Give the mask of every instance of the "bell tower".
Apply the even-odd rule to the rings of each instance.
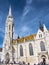
[[[7,17],[6,23],[6,27],[5,30],[6,28],[5,33],[7,36],[8,37],[12,39],[13,37],[13,26],[14,26],[12,13],[11,11],[11,7],[10,5],[9,12],[9,13]]]
[[[9,63],[12,62],[12,41],[13,41],[13,29],[14,29],[13,16],[12,16],[12,12],[11,12],[11,5],[9,9],[9,12],[6,20],[6,24],[5,24],[5,37],[4,37],[4,41],[3,41],[3,52],[2,53],[3,53],[2,60],[3,62],[8,62],[9,59]],[[7,58],[7,57],[9,57]],[[10,58],[8,59],[8,58]],[[8,56],[7,56],[8,55]]]

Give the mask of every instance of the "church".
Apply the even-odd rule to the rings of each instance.
[[[16,62],[17,63],[22,62],[29,63],[33,65],[34,64],[38,64],[38,63],[43,61],[44,60],[47,62],[45,63],[49,63],[49,32],[44,24],[42,26],[41,23],[38,29],[36,34],[31,34],[33,35],[26,36],[22,38],[17,37],[19,38],[15,39],[13,39],[14,34],[13,36],[14,30],[14,22],[11,10],[11,6],[10,5],[9,12],[9,13],[6,20],[5,27],[5,36],[3,42],[2,55],[2,60],[4,63],[7,62],[11,63],[12,62]]]

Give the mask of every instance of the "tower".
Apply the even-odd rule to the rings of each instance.
[[[12,47],[13,35],[13,30],[14,26],[12,13],[11,11],[11,7],[10,5],[9,12],[9,13],[6,20],[5,29],[5,35],[3,43],[3,48],[2,53],[3,53],[2,57],[2,61],[8,63],[12,62]]]

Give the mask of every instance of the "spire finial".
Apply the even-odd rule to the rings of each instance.
[[[11,10],[11,6],[10,4],[9,12],[9,16],[13,15],[12,14]]]
[[[18,40],[20,38],[18,34]]]
[[[42,21],[39,21],[39,29],[42,31],[44,31],[43,26],[44,25],[40,22]]]

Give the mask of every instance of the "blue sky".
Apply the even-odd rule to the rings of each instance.
[[[39,25],[39,21],[40,21],[44,24],[45,24],[48,30],[49,30],[49,0],[0,0],[0,46],[1,48],[3,43],[5,32],[5,24],[8,13],[10,5],[11,5],[13,18],[14,18],[14,38],[17,38],[18,34],[20,37],[24,37],[24,36],[37,33],[37,32]]]

